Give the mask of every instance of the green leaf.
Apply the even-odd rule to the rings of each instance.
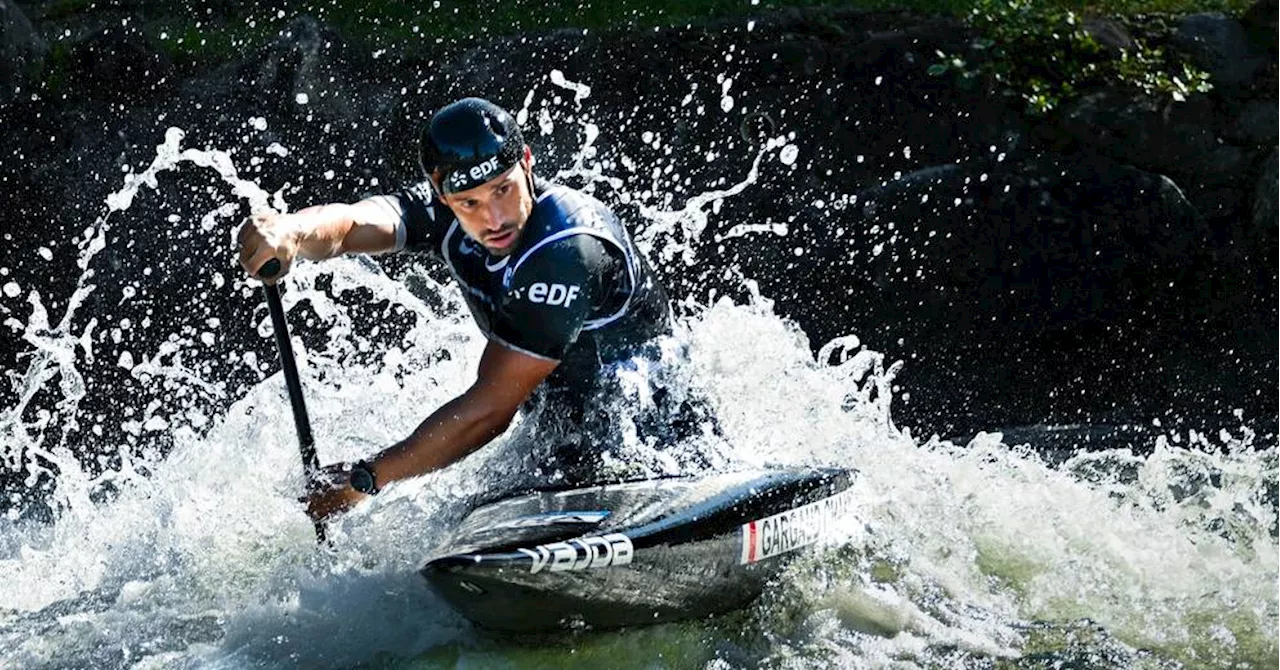
[[[945,64],[933,64],[927,69],[927,73],[932,76],[939,76],[945,73],[948,69]]]

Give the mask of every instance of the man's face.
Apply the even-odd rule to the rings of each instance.
[[[531,155],[527,147],[524,155],[519,163],[500,175],[474,188],[442,196],[442,200],[454,213],[460,225],[469,237],[485,246],[493,256],[506,256],[514,249],[531,213],[534,202],[527,175],[531,167]]]

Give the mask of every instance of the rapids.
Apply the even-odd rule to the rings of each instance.
[[[302,475],[282,376],[250,354],[236,360],[259,377],[238,389],[207,376],[223,328],[193,308],[191,335],[157,339],[144,351],[119,344],[120,318],[81,309],[95,285],[95,261],[136,200],[166,189],[172,172],[193,170],[215,179],[223,202],[199,220],[199,234],[230,237],[237,211],[289,207],[282,196],[241,177],[231,153],[182,147],[184,132],[169,130],[148,167],[128,174],[77,243],[78,286],[56,314],[38,288],[7,282],[0,293],[5,325],[23,334],[25,368],[8,374],[18,402],[0,409],[0,464],[32,485],[31,498],[14,497],[0,521],[0,665],[13,668],[378,667],[1047,667],[1082,662],[1084,667],[1273,667],[1277,656],[1277,462],[1275,446],[1259,444],[1246,426],[1156,435],[1147,454],[1102,449],[1048,462],[1031,447],[991,431],[960,445],[898,428],[892,419],[893,381],[903,363],[861,346],[852,320],[846,336],[813,350],[803,331],[778,314],[747,276],[738,295],[701,295],[682,300],[678,338],[689,347],[686,380],[707,390],[732,449],[730,466],[836,464],[857,468],[856,519],[819,551],[795,563],[752,609],[713,620],[610,633],[585,632],[542,640],[502,640],[474,630],[432,595],[415,572],[504,456],[502,439],[453,468],[399,485],[331,525],[332,547],[318,548],[297,500]],[[296,265],[284,293],[321,462],[354,459],[399,438],[470,382],[483,344],[455,289],[416,264],[397,277],[365,258]],[[645,217],[636,237],[659,264],[687,262],[720,201],[754,185],[755,167],[738,184],[692,197],[679,209],[634,193]],[[202,404],[148,405],[108,417],[82,410],[85,361],[113,360],[135,378],[157,380],[173,398],[224,398],[226,410],[209,416]],[[553,71],[550,82],[574,95],[537,123],[580,127],[583,143],[563,178],[608,186],[610,166],[596,163],[594,145],[608,137],[582,107],[591,90]],[[139,440],[109,445],[110,466],[88,469],[73,449],[112,421]],[[794,144],[780,136],[758,146],[755,161],[796,161]],[[215,283],[211,300],[261,300],[250,282]],[[258,146],[259,157],[289,155],[287,146]],[[265,309],[257,311],[257,336],[270,337]],[[376,304],[374,325],[350,303]],[[147,438],[159,432],[170,438],[162,450]],[[733,108],[728,81],[721,108]]]

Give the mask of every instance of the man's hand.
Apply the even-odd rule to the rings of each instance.
[[[303,501],[307,506],[307,513],[313,520],[322,521],[343,513],[369,497],[352,489],[349,484],[351,464],[337,463],[323,468],[313,476],[308,485],[309,494]]]
[[[240,264],[249,275],[270,283],[274,283],[287,274],[295,257],[298,253],[299,239],[298,227],[291,222],[291,215],[265,212],[251,216],[241,227],[237,235]],[[271,259],[278,260],[281,267],[279,272],[269,278],[259,277],[258,272]]]

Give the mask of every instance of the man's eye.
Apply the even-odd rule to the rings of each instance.
[[[498,191],[499,195],[504,195],[508,194],[511,190],[511,184],[504,184],[500,186]]]

